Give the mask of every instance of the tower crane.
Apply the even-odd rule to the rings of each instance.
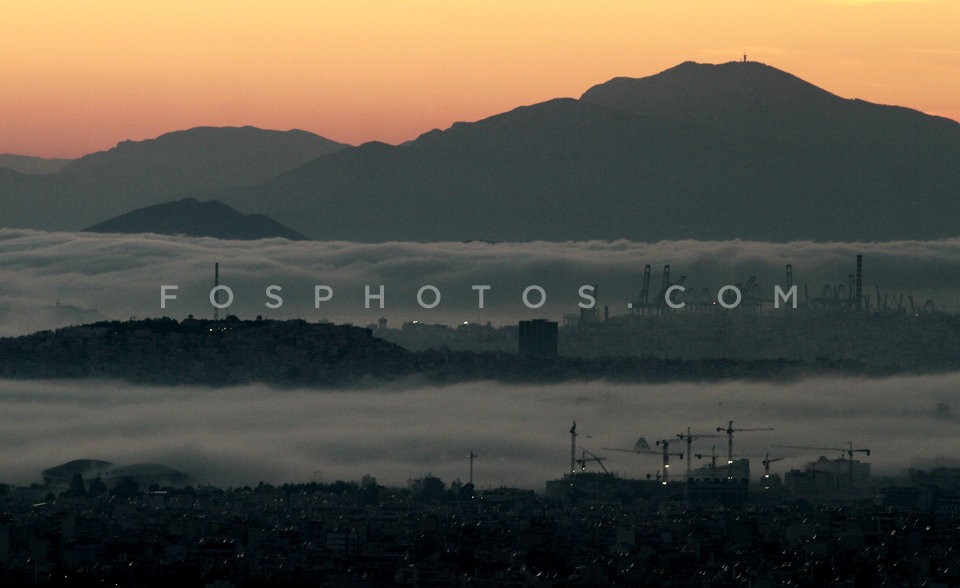
[[[571,475],[575,473],[576,469],[576,439],[577,435],[576,428],[576,421],[574,420],[571,427],[570,432],[571,440],[570,467],[569,471]]]
[[[569,431],[570,435],[570,467],[569,472],[571,475],[576,473],[576,465],[579,461],[576,459],[577,437],[582,436],[583,434],[577,432],[577,425],[575,419]],[[588,439],[593,437],[590,435],[585,435]]]
[[[640,437],[635,444],[633,449],[611,448],[602,448],[606,451],[615,451],[639,454],[650,454],[662,456],[662,484],[666,485],[669,475],[670,457],[675,456],[681,459],[683,458],[683,453],[669,453],[669,445],[672,440],[668,439],[656,440],[655,445],[663,448],[660,451],[651,449],[645,438]]]
[[[764,491],[768,491],[771,489],[770,482],[770,464],[785,459],[783,456],[771,458],[769,453],[767,453],[765,458],[762,461],[764,468],[764,476],[762,482]]]
[[[742,457],[761,458],[761,463],[764,467],[764,477],[769,477],[770,473],[770,464],[786,459],[783,456],[771,458],[770,453],[766,453],[763,455],[750,455],[738,454],[738,457]]]
[[[839,447],[821,447],[803,446],[781,445],[774,445],[771,447],[790,449],[812,450],[823,451],[837,451],[841,452],[841,458],[846,455],[849,462],[849,471],[848,476],[849,486],[852,490],[853,484],[853,458],[855,453],[863,453],[869,457],[872,451],[868,448],[854,448],[854,444],[848,440],[846,448]]]
[[[710,455],[704,454],[695,454],[695,456],[698,460],[707,457],[711,458],[711,468],[714,469],[716,468],[717,455],[716,452],[716,445],[712,446],[712,450]]]
[[[783,456],[771,458],[769,453],[767,453],[765,459],[761,462],[764,466],[764,477],[769,479],[770,471],[770,464],[785,459]]]
[[[670,439],[664,439],[655,441],[655,445],[662,447],[663,472],[662,481],[663,485],[667,485],[670,464],[669,463],[669,459],[671,455],[676,455],[679,459],[683,459],[684,454],[680,452],[672,454],[669,451]]]
[[[586,471],[586,464],[589,462],[596,462],[605,473],[610,473],[602,463],[607,459],[606,457],[598,456],[583,448],[581,448],[581,458],[578,462],[582,471]]]
[[[689,480],[691,473],[691,464],[692,444],[693,440],[703,438],[718,438],[724,436],[720,434],[710,433],[706,434],[696,433],[697,434],[692,433],[692,429],[688,425],[686,433],[681,433],[677,435],[678,438],[686,442],[686,450],[687,460],[686,458],[687,479]]]
[[[783,460],[786,457],[775,457],[771,458],[769,453],[762,456],[758,455],[738,454],[734,454],[734,457],[744,457],[751,458],[762,457],[761,463],[764,465],[764,478],[769,478],[770,474],[770,464]],[[716,453],[716,446],[713,446],[711,454],[694,454],[697,459],[711,458],[711,469],[716,469],[716,462],[718,457]]]
[[[730,420],[727,427],[717,427],[717,432],[725,432],[728,438],[728,479],[732,479],[733,465],[733,437],[735,432],[747,432],[770,431],[775,429],[771,427],[747,428],[733,428],[733,420]]]
[[[479,456],[471,449],[468,456],[469,460],[469,484],[473,485],[474,475],[474,460]]]

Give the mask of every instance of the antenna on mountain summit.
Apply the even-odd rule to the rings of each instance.
[[[747,61],[747,55],[745,52],[743,55],[743,63],[746,63]]]

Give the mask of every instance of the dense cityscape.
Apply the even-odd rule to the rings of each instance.
[[[858,479],[853,487],[838,482],[846,475],[823,475],[823,482],[785,487],[777,473],[750,480],[691,477],[688,481],[630,480],[587,470],[589,460],[582,460],[575,471],[547,484],[545,492],[508,488],[479,489],[458,479],[448,484],[430,473],[410,480],[405,488],[387,488],[368,475],[357,482],[286,484],[222,489],[201,485],[162,486],[155,472],[130,473],[117,479],[85,479],[80,472],[91,472],[90,462],[73,462],[44,472],[45,483],[24,487],[2,486],[0,530],[0,578],[4,585],[84,586],[93,585],[150,586],[565,586],[904,585],[955,586],[960,580],[960,469],[911,470],[907,479]]]
[[[43,484],[1,487],[0,578],[5,585],[240,586],[583,586],[882,585],[956,585],[960,580],[960,468],[911,469],[904,478],[871,476],[868,448],[792,447],[812,458],[804,467],[776,472],[781,456],[749,459],[733,452],[733,422],[715,434],[692,433],[616,451],[663,456],[656,476],[632,480],[606,470],[604,459],[578,443],[575,423],[571,431],[569,471],[536,490],[506,487],[475,487],[471,477],[446,482],[429,473],[411,478],[405,488],[384,487],[368,474],[356,481],[217,488],[155,463],[120,467],[94,460],[78,460],[43,471]],[[943,370],[953,365],[957,318],[939,313],[868,312],[833,308],[778,314],[745,311],[734,315],[650,312],[645,316],[612,318],[586,312],[562,326],[546,320],[524,321],[517,327],[406,325],[392,331],[384,321],[367,329],[301,321],[169,319],[97,323],[0,341],[0,363],[4,377],[114,378],[166,384],[229,385],[251,381],[340,387],[365,378],[390,379],[418,376],[453,381],[473,378],[553,380],[591,375],[650,380],[799,377],[806,374]],[[886,346],[867,354],[841,333],[896,333],[894,346],[914,343],[926,351],[885,363]],[[833,332],[824,348],[780,355],[774,334],[784,332]],[[627,341],[661,350],[677,341],[686,341],[676,360],[602,355],[605,346],[631,349]],[[710,346],[691,334],[699,331],[705,340],[722,336],[746,357],[772,345],[768,360],[708,359]],[[696,469],[690,467],[695,438],[730,436],[729,455],[697,453]],[[598,350],[595,357],[563,357],[578,346]],[[951,418],[950,406],[942,405],[942,418]],[[821,351],[841,360],[824,361]]]

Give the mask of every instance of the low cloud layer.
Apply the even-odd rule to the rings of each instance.
[[[591,382],[546,386],[511,386],[485,382],[445,387],[372,388],[341,391],[279,390],[258,386],[223,389],[135,387],[115,382],[46,382],[0,381],[0,481],[21,484],[39,482],[41,469],[77,458],[98,458],[121,464],[156,461],[189,473],[199,482],[227,486],[269,482],[356,479],[369,472],[386,484],[401,485],[430,471],[447,481],[467,478],[469,450],[477,452],[477,483],[483,487],[505,485],[535,488],[564,473],[569,464],[569,424],[576,418],[582,448],[607,457],[606,466],[632,478],[656,473],[659,457],[602,451],[603,447],[631,447],[640,435],[650,441],[673,437],[690,425],[698,432],[713,432],[732,418],[736,427],[775,427],[775,431],[736,434],[734,451],[748,455],[789,455],[773,469],[780,472],[831,452],[771,449],[771,444],[843,447],[848,440],[871,449],[874,473],[898,473],[912,464],[954,463],[960,452],[960,439],[954,434],[959,420],[937,411],[937,404],[955,400],[960,374],[878,379],[812,379],[790,384],[732,382],[712,384],[625,385]],[[694,444],[694,453],[725,452],[726,439],[705,439]],[[760,474],[759,460],[754,460],[752,475]]]
[[[713,290],[757,276],[764,294],[771,298],[774,284],[786,284],[784,265],[792,263],[795,282],[808,287],[811,297],[818,296],[825,284],[845,284],[854,270],[856,253],[864,253],[865,293],[875,297],[876,285],[893,300],[901,294],[913,295],[919,305],[930,297],[941,307],[956,312],[960,298],[960,238],[923,242],[853,243],[783,243],[675,241],[650,244],[624,241],[553,243],[409,243],[291,242],[284,240],[245,242],[179,237],[107,235],[0,229],[0,335],[11,335],[103,318],[213,316],[209,298],[215,261],[221,263],[221,282],[234,290],[235,301],[229,312],[244,317],[324,319],[366,325],[386,316],[394,326],[405,320],[450,323],[466,321],[506,324],[536,315],[558,319],[566,312],[576,312],[581,284],[599,284],[599,304],[609,305],[612,314],[624,313],[640,291],[644,263],[653,265],[653,291],[659,288],[663,264],[671,264],[673,280],[687,275],[687,287]],[[547,304],[539,310],[526,309],[520,297],[525,287],[539,284],[547,293]],[[417,305],[417,289],[428,284],[436,286],[443,296],[437,309],[424,310]],[[385,309],[364,308],[364,285],[370,285],[375,293],[382,283],[386,293]],[[274,311],[266,307],[266,287],[275,284],[282,287],[283,307]],[[314,287],[318,283],[334,288],[333,299],[314,309]],[[160,309],[160,285],[179,285],[178,299]],[[483,310],[478,309],[474,285],[490,285]]]

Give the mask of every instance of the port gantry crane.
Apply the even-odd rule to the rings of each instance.
[[[636,303],[630,305],[633,314],[644,314],[649,302],[649,293],[652,269],[648,263],[644,268],[642,286]]]
[[[686,470],[687,468],[686,474],[688,481],[691,474],[691,465],[692,443],[695,439],[708,438],[716,438],[723,437],[723,435],[712,433],[703,434],[699,433],[692,433],[692,428],[688,426],[686,433],[681,433],[677,435],[679,439],[686,442]]]
[[[728,479],[733,479],[733,436],[734,432],[747,432],[770,431],[775,429],[771,427],[747,428],[733,428],[733,420],[730,420],[727,427],[717,427],[716,431],[726,433],[728,440]]]
[[[837,451],[841,453],[841,460],[845,454],[849,461],[849,468],[848,477],[849,487],[852,491],[853,485],[853,458],[855,453],[863,453],[869,457],[872,451],[868,448],[854,448],[853,441],[847,441],[847,448],[837,447],[820,447],[804,446],[782,445],[771,445],[776,448],[807,450],[828,451]]]
[[[669,453],[669,445],[672,440],[668,439],[656,440],[655,445],[663,448],[659,451],[651,449],[645,438],[640,437],[632,449],[612,448],[601,448],[605,451],[614,451],[638,454],[650,454],[662,456],[662,484],[666,485],[669,478],[670,456],[676,456],[683,460],[683,452],[673,453]]]

